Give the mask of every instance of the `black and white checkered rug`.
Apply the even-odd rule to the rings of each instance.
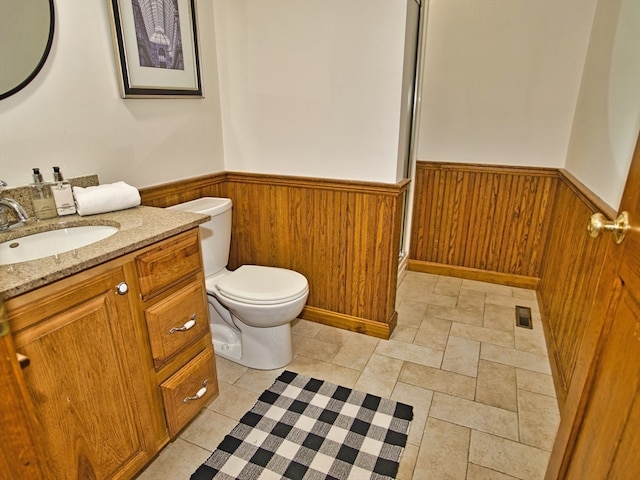
[[[395,479],[413,413],[411,406],[288,371],[284,371],[260,397],[254,406],[222,441],[206,462],[202,464],[192,476],[190,480],[231,479],[251,480],[292,479]]]

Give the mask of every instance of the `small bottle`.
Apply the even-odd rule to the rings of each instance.
[[[64,179],[59,167],[55,166],[53,168],[53,177],[54,181],[52,185],[52,190],[58,215],[61,216],[68,215],[76,213],[76,208],[70,183]]]
[[[50,183],[44,182],[41,174],[39,168],[33,168],[33,178],[34,182],[31,186],[32,200],[35,216],[41,220],[53,218],[57,217],[57,211]]]

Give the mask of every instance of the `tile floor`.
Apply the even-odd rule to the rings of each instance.
[[[286,369],[397,400],[414,406],[414,416],[407,445],[402,458],[398,479],[534,480],[543,478],[559,420],[559,415],[534,291],[408,271],[399,286],[397,303],[398,325],[389,341],[382,340],[297,319],[293,325],[294,360]],[[139,476],[139,480],[185,480],[210,454],[242,415],[252,407],[260,393],[270,385],[281,371],[261,371],[248,369],[216,356],[221,393],[176,440],[162,451],[155,461]],[[531,306],[534,322],[532,330],[515,327],[515,305]]]

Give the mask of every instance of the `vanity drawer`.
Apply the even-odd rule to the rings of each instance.
[[[140,292],[144,302],[170,287],[180,280],[201,270],[201,262],[200,243],[198,229],[194,229],[162,242],[157,246],[136,257],[135,264],[138,273]]]
[[[200,353],[168,379],[160,385],[165,408],[165,412],[169,433],[172,438],[206,405],[218,395],[218,386],[212,344]]]
[[[188,345],[198,340],[209,332],[208,310],[204,285],[203,274],[199,273],[191,283],[144,310],[154,362],[156,370],[162,368],[170,358]]]

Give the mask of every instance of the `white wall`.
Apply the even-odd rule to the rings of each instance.
[[[609,0],[598,2],[591,39],[572,130],[566,164],[567,169],[611,206],[616,209],[619,205],[640,126],[640,0]]]
[[[30,182],[30,167],[60,165],[67,177],[96,172],[104,183],[123,179],[139,187],[221,171],[230,170],[392,182],[399,178],[398,155],[406,0],[197,0],[205,99],[170,100],[120,99],[106,0],[56,0],[57,25],[53,51],[41,74],[24,90],[0,103],[0,178],[15,186]],[[614,208],[618,204],[640,120],[637,86],[640,56],[638,0],[430,0],[425,47],[417,159],[425,160],[565,167]]]
[[[0,178],[15,186],[31,182],[31,167],[40,166],[50,179],[51,166],[59,165],[67,178],[96,172],[103,183],[123,180],[140,187],[224,170],[212,2],[198,1],[200,45],[205,99],[121,99],[119,94],[107,0],[55,0],[57,18],[54,45],[50,56],[40,75],[23,90],[0,102]]]
[[[560,167],[564,164],[596,0],[429,0],[424,73],[421,94],[421,114],[417,160]]]
[[[226,170],[385,182],[393,183],[398,180],[398,154],[406,13],[407,0],[215,0],[215,18],[226,165]]]

